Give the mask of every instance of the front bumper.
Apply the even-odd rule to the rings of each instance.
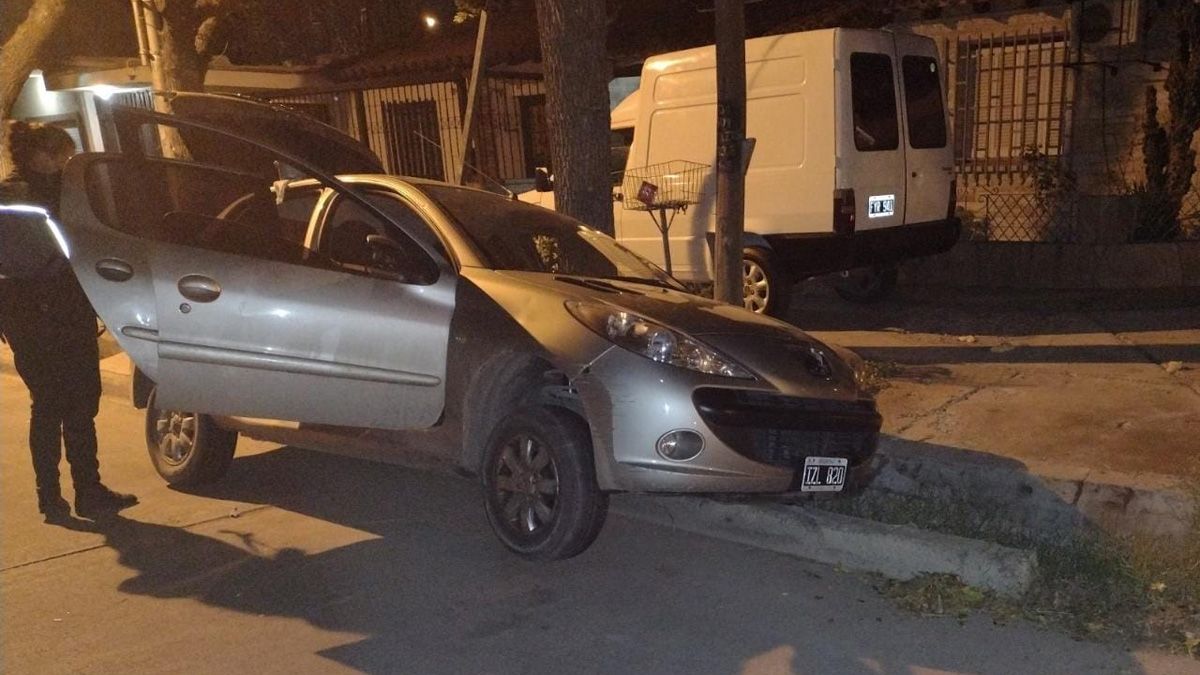
[[[807,456],[846,457],[850,467],[847,491],[855,478],[870,475],[862,470],[875,450],[881,421],[873,402],[851,394],[852,390],[815,379],[798,382],[786,393],[764,383],[708,376],[657,363],[615,348],[595,363],[574,383],[583,403],[592,432],[598,479],[601,489],[613,491],[691,493],[745,492],[784,492],[798,488],[798,472]],[[704,449],[692,460],[674,461],[661,456],[655,449],[657,441],[669,431],[692,430],[704,438]]]

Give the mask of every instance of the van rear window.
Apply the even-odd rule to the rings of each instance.
[[[946,147],[947,135],[939,73],[936,58],[910,55],[902,58],[902,70],[908,126],[908,133],[910,146],[917,149],[938,148]]]
[[[899,138],[892,60],[885,54],[856,52],[851,54],[851,86],[855,147],[861,151],[883,151],[898,149]]]

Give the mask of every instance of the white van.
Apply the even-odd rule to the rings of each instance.
[[[907,258],[944,252],[958,240],[959,223],[954,217],[955,189],[941,68],[934,42],[927,37],[897,32],[838,28],[747,40],[747,136],[758,140],[746,176],[745,253],[746,307],[779,315],[796,280],[849,269],[837,290],[848,298],[864,300],[878,298],[895,284],[895,263]],[[712,250],[715,228],[716,84],[714,47],[709,46],[652,57],[644,64],[639,88],[611,112],[615,154],[628,145],[625,172],[680,159],[708,166],[698,202],[675,217],[669,230],[671,272],[682,281],[705,282],[712,278]],[[622,195],[620,185],[614,192],[615,236],[627,247],[661,265],[665,262],[663,238],[650,213],[629,208],[636,195]],[[521,198],[553,208],[552,194],[534,191]]]

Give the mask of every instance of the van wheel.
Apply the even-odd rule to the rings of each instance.
[[[608,499],[596,483],[590,435],[585,425],[569,413],[548,407],[532,407],[519,410],[503,420],[493,433],[486,449],[481,474],[487,518],[495,533],[505,546],[519,555],[533,560],[546,561],[569,558],[583,552],[594,541],[606,519]]]
[[[769,250],[758,247],[748,247],[743,250],[743,291],[744,307],[752,312],[779,317],[786,312],[790,300],[791,288],[791,280],[779,271],[775,263],[774,257]]]
[[[852,269],[842,272],[834,283],[834,289],[839,296],[848,301],[858,303],[871,303],[876,302],[890,295],[897,285],[898,271],[895,266],[874,266],[876,267]]]
[[[209,483],[219,479],[227,472],[235,452],[238,433],[218,427],[211,417],[194,413],[159,409],[156,405],[156,389],[151,391],[146,409],[145,430],[147,445],[151,460],[158,474],[171,485],[191,486]]]

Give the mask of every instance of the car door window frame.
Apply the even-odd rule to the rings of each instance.
[[[387,270],[353,261],[345,261],[329,250],[330,244],[328,240],[332,223],[338,212],[347,202],[337,193],[329,195],[318,203],[312,242],[314,249],[321,255],[333,260],[351,271],[371,275],[381,272],[387,274]],[[369,200],[376,198],[395,201],[408,210],[432,236],[436,247],[440,247],[439,254],[450,264],[456,264],[452,260],[442,236],[432,222],[430,217],[420,206],[396,191],[380,186],[361,186],[361,192]],[[396,233],[403,237],[403,241],[396,242],[398,246],[419,246],[416,241],[417,237],[397,225],[395,221],[389,218],[382,223],[385,229],[384,235],[395,240]]]
[[[144,158],[148,156],[142,144],[141,127],[148,124],[172,128],[193,129],[232,139],[263,150],[289,165],[306,173],[308,179],[312,179],[327,189],[357,204],[369,214],[390,225],[398,232],[403,233],[429,260],[437,273],[430,279],[423,281],[422,285],[435,283],[441,274],[454,272],[453,265],[432,246],[409,233],[404,226],[395,222],[355,188],[323,170],[284,150],[262,142],[229,132],[210,124],[177,118],[172,115],[146,109],[123,106],[113,106],[112,115],[121,143],[121,156]],[[224,168],[219,165],[196,162],[196,166],[212,166],[218,169]]]

